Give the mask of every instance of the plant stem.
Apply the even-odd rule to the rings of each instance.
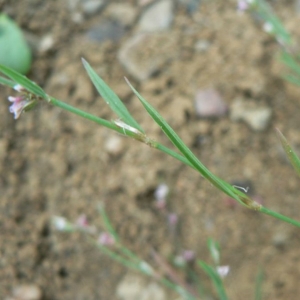
[[[135,133],[127,129],[118,127],[115,123],[106,120],[83,111],[68,104],[58,100],[52,97],[49,97],[48,102],[55,106],[59,107],[72,113],[106,127],[115,131],[123,135],[131,137],[137,139]],[[161,144],[155,141],[150,146],[157,149],[191,167],[196,170],[198,169],[185,157],[172,150]],[[263,213],[271,216],[300,228],[300,222],[297,221],[278,213],[266,208],[262,206],[257,210]],[[218,186],[218,188],[225,191]]]
[[[91,114],[83,111],[68,104],[52,97],[49,97],[49,103],[72,113],[101,125],[118,132],[119,133],[130,137],[135,138],[135,134],[129,130],[122,128],[119,127],[112,122],[106,120]],[[152,147],[161,151],[171,156],[189,166],[195,169],[193,165],[183,156],[161,144],[157,142],[155,142],[151,144]]]
[[[281,214],[271,210],[263,206],[262,206],[259,211],[267,215],[271,216],[280,220],[288,223],[300,228],[300,222],[290,218]]]

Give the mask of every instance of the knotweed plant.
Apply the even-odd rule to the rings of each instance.
[[[198,172],[218,189],[249,209],[271,216],[300,228],[300,222],[269,209],[251,198],[238,187],[230,184],[213,174],[192,152],[164,119],[136,90],[126,78],[125,79],[129,86],[140,101],[148,113],[159,126],[178,151],[173,150],[150,138],[139,124],[133,117],[118,97],[96,73],[86,61],[82,59],[84,67],[97,90],[105,101],[118,116],[117,120],[109,121],[83,111],[57,99],[49,95],[39,86],[24,76],[5,66],[0,65],[0,71],[7,77],[0,77],[0,83],[12,87],[19,93],[17,96],[8,98],[12,104],[9,109],[16,119],[40,102],[45,100],[48,104],[56,106],[115,131],[124,136],[129,137],[171,156],[192,168]],[[94,243],[106,254],[130,269],[137,270],[155,279],[179,293],[185,299],[197,299],[204,293],[199,282],[197,290],[192,287],[175,275],[167,262],[157,253],[153,251],[153,256],[168,277],[163,276],[146,262],[141,259],[122,244],[119,238],[103,208],[101,206],[100,211],[106,230],[100,234],[95,227],[89,225],[84,216],[73,223],[61,217],[56,217],[52,220],[58,230],[71,232],[77,230],[81,231],[88,235],[90,240]],[[208,245],[214,263],[210,265],[201,261],[197,261],[197,265],[203,269],[211,280],[215,287],[220,300],[227,299],[223,283],[223,277],[229,272],[229,267],[220,265],[219,245],[210,239]],[[278,129],[278,136],[293,166],[300,176],[300,160]],[[186,263],[193,257],[192,252],[186,252],[181,258],[181,263],[176,264],[192,275],[197,283],[197,275],[191,271]],[[157,192],[157,205],[163,208],[166,187]],[[172,213],[169,220],[173,218]]]
[[[270,209],[255,201],[248,195],[242,191],[238,187],[234,186],[213,174],[195,155],[165,120],[137,91],[125,77],[126,82],[140,101],[148,113],[161,129],[173,144],[178,151],[175,151],[148,137],[142,127],[132,116],[119,98],[97,74],[86,61],[82,59],[85,68],[90,78],[98,91],[104,100],[117,115],[118,119],[110,121],[98,117],[83,111],[57,99],[49,95],[39,86],[24,76],[5,66],[0,65],[0,71],[10,79],[0,77],[0,83],[10,86],[19,91],[20,95],[13,97],[8,97],[13,103],[9,109],[17,119],[22,113],[27,111],[41,101],[45,101],[50,104],[56,106],[113,130],[124,136],[132,138],[164,153],[171,156],[192,168],[199,173],[218,189],[241,204],[249,209],[263,213],[300,227],[300,222],[283,215]],[[298,168],[298,161],[295,162],[296,155],[280,132],[279,137],[287,152],[294,166]]]
[[[126,82],[132,91],[137,97],[147,112],[158,125],[169,140],[173,143],[175,150],[169,148],[148,136],[142,127],[129,112],[123,103],[111,88],[99,77],[86,60],[82,59],[83,64],[92,82],[104,100],[118,117],[114,121],[103,119],[72,106],[49,95],[38,85],[19,73],[1,64],[0,71],[6,77],[0,77],[0,84],[12,87],[18,92],[18,96],[11,96],[7,99],[12,103],[9,109],[16,119],[42,101],[65,110],[103,126],[125,136],[143,143],[172,157],[189,166],[210,182],[213,186],[246,208],[265,214],[300,228],[300,222],[270,209],[255,201],[248,195],[246,190],[225,181],[214,174],[201,162],[153,106],[142,97],[125,77]],[[197,299],[203,295],[203,289],[195,272],[189,268],[188,262],[195,259],[193,252],[188,250],[174,260],[174,265],[184,270],[193,280],[195,284],[191,286],[175,273],[167,261],[154,251],[152,253],[161,270],[155,269],[123,245],[102,205],[99,209],[104,224],[105,230],[101,232],[89,223],[85,216],[81,216],[76,222],[71,222],[61,217],[53,217],[53,224],[58,230],[67,232],[80,231],[86,234],[89,239],[107,255],[130,269],[136,270],[151,277],[177,292],[185,299]],[[265,2],[260,0],[239,0],[238,9],[243,12],[247,11],[259,15],[264,24],[263,28],[277,40],[283,48],[282,59],[292,73],[285,78],[300,85],[300,69],[297,59],[292,50],[292,44],[290,36]],[[214,263],[208,264],[202,261],[196,260],[197,264],[209,277],[217,292],[219,299],[226,300],[227,298],[223,283],[223,278],[229,271],[229,267],[220,265],[220,251],[218,243],[210,239],[207,244]],[[300,176],[300,160],[281,132],[277,128],[277,135],[294,169]],[[166,191],[163,187],[157,194],[157,207],[163,210],[165,203],[164,195]],[[261,292],[262,272],[257,278],[255,299],[261,299]],[[169,213],[170,221],[176,222],[176,216]]]

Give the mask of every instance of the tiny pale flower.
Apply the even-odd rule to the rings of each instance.
[[[182,267],[187,265],[195,260],[195,252],[192,250],[184,250],[181,254],[175,257],[174,262],[176,265]]]
[[[239,0],[237,4],[237,9],[239,12],[243,12],[247,10],[249,8],[249,4],[248,1],[244,0]]]
[[[18,84],[17,84],[13,87],[14,89],[15,90],[19,92],[24,92],[25,91],[24,87]]]
[[[25,112],[30,110],[36,105],[38,101],[38,97],[37,97],[29,92],[23,87],[18,84],[14,86],[14,89],[20,93],[22,94],[15,97],[10,96],[8,99],[13,104],[9,107],[9,111],[14,114],[14,119],[18,119],[22,112]]]
[[[58,216],[54,216],[52,219],[53,226],[54,226],[56,230],[60,231],[64,231],[68,226],[68,223],[66,219],[62,217]]]
[[[18,119],[20,115],[26,106],[27,106],[28,102],[24,96],[20,96],[14,97],[10,96],[9,98],[8,96],[8,100],[13,103],[9,108],[9,111],[14,114],[14,119]]]
[[[165,184],[159,184],[154,193],[154,195],[157,201],[166,199],[167,196],[169,192],[169,189],[167,185]]]
[[[230,267],[227,265],[223,266],[218,266],[217,268],[217,272],[221,278],[223,278],[227,276],[230,270]]]
[[[89,224],[87,218],[85,214],[83,214],[79,216],[76,222],[76,224],[78,227],[85,228],[89,226]]]
[[[183,251],[182,255],[183,259],[187,262],[190,262],[195,260],[195,252],[192,250],[186,250],[184,251]]]
[[[177,214],[173,213],[169,213],[171,214],[167,214],[169,215],[167,216],[169,225],[171,228],[175,228],[177,226],[178,222],[178,218]]]
[[[273,25],[271,23],[267,22],[265,22],[263,26],[263,30],[268,33],[273,33],[274,29]]]
[[[104,233],[101,233],[98,239],[98,243],[101,245],[106,246],[111,246],[115,244],[115,239],[111,234],[107,232],[102,232]]]

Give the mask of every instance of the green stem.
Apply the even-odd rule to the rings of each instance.
[[[48,102],[55,106],[56,106],[72,113],[77,115],[94,122],[98,124],[102,125],[108,128],[120,132],[118,133],[122,133],[122,130],[113,123],[104,119],[97,117],[89,113],[85,112],[66,103],[58,100],[50,96]]]
[[[259,211],[265,214],[273,217],[288,223],[300,228],[300,222],[292,219],[279,213],[273,211],[267,208],[262,206]]]
[[[136,134],[126,129],[121,128],[116,125],[114,123],[93,115],[89,113],[85,112],[66,103],[52,97],[49,97],[49,103],[79,116],[101,125],[118,132],[118,133],[134,138],[136,137]],[[151,144],[152,147],[161,151],[171,156],[189,166],[195,169],[195,167],[183,156],[161,144],[157,142],[155,142]]]
[[[49,97],[48,102],[55,106],[56,106],[82,117],[120,133],[120,134],[128,136],[136,139],[136,134],[126,129],[118,127],[115,123],[106,120],[83,111],[70,105],[56,99],[52,97]],[[167,154],[189,166],[196,170],[198,169],[192,164],[183,156],[172,150],[157,142],[154,142],[150,144],[152,147],[161,151]],[[258,210],[258,211],[276,218],[300,228],[300,222],[294,220],[281,214],[268,209],[262,206]],[[220,188],[223,192],[225,191]]]

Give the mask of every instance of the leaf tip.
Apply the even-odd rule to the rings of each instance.
[[[282,133],[279,129],[280,128],[275,127],[275,128],[277,135],[281,142],[283,142],[287,143],[286,139]]]
[[[85,67],[88,63],[82,56],[81,58],[82,62]]]

